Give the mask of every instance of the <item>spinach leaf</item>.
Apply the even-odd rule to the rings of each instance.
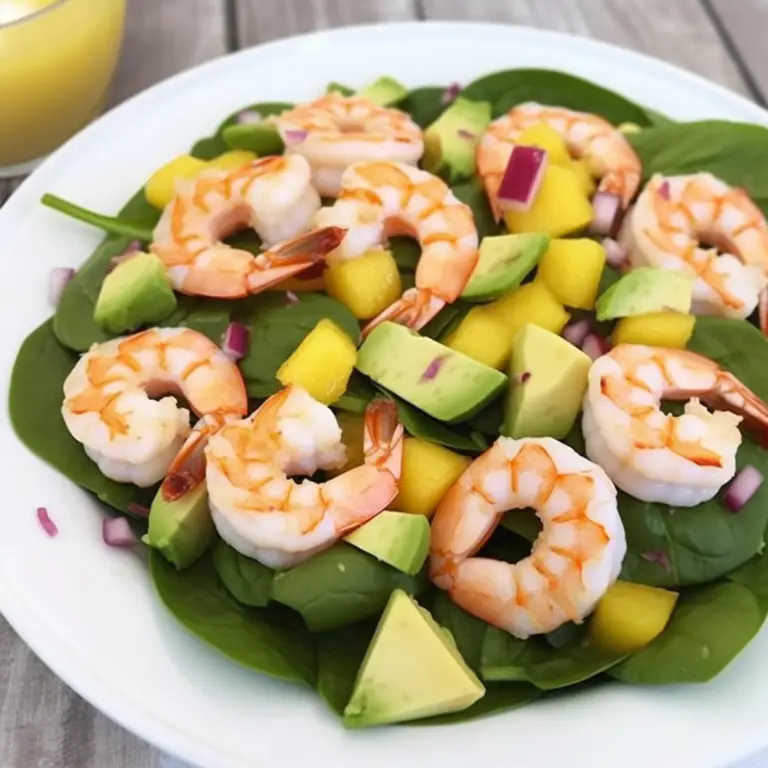
[[[272,580],[274,573],[271,569],[254,560],[243,555],[218,537],[212,548],[212,558],[215,569],[222,583],[237,601],[245,605],[253,607],[265,607],[269,602]]]
[[[296,303],[288,304],[281,292],[272,292],[259,295],[252,300],[250,315],[243,319],[250,331],[250,344],[248,353],[240,362],[241,371],[248,382],[248,394],[258,398],[269,397],[282,387],[275,377],[280,366],[296,349],[306,336],[321,319],[327,318],[333,321],[357,343],[359,335],[359,323],[347,307],[337,300],[322,294],[302,293]]]
[[[255,111],[263,117],[279,114],[292,107],[292,103],[278,102],[266,102],[251,105],[229,115],[221,124],[213,136],[202,139],[195,144],[191,152],[194,156],[204,160],[210,160],[231,149],[244,149],[256,152],[259,156],[282,153],[282,141],[279,136],[271,132],[265,132],[258,128],[251,130],[248,124],[238,125],[238,116],[244,111]]]
[[[480,241],[486,236],[498,234],[501,230],[499,224],[495,219],[490,207],[484,188],[477,178],[467,182],[453,186],[452,191],[459,200],[469,206],[472,212]]]
[[[762,170],[768,163],[768,128],[752,124],[713,120],[697,122],[660,125],[629,136],[630,140],[641,160],[646,179],[655,173],[670,175],[709,171],[731,185],[744,188],[764,213],[768,216],[768,179]]]
[[[333,408],[344,411],[361,414],[365,412],[369,403],[377,396],[378,390],[364,377],[358,371],[353,371],[348,383],[346,391],[337,401],[332,404]]]
[[[251,124],[235,125],[227,126],[222,133],[222,137],[228,149],[237,149],[250,151],[260,156],[282,154],[285,147],[282,139],[276,128],[265,129],[263,124]]]
[[[315,684],[315,654],[314,639],[295,614],[276,606],[260,609],[249,608],[242,605],[230,594],[217,577],[211,554],[207,553],[190,568],[178,571],[156,551],[150,551],[151,576],[158,594],[171,613],[192,633],[231,659],[245,666],[276,678],[307,683],[311,685]]]
[[[420,331],[421,335],[435,340],[444,339],[455,329],[468,312],[470,305],[460,300],[458,300],[450,304],[445,305]]]
[[[404,236],[390,237],[389,244],[389,249],[400,271],[415,271],[421,254],[421,249],[418,243],[414,239]]]
[[[411,90],[404,99],[393,106],[410,114],[413,120],[422,128],[426,128],[436,120],[447,107],[442,101],[445,88],[438,86],[426,86]]]
[[[504,420],[504,412],[506,404],[506,393],[502,393],[476,414],[464,423],[467,427],[496,439],[500,434],[501,427]]]
[[[364,622],[321,633],[316,635],[317,649],[317,690],[332,710],[341,715],[352,694],[357,675],[376,628],[376,623]]]
[[[326,87],[325,92],[327,94],[335,92],[340,94],[342,96],[347,97],[351,96],[355,94],[355,89],[349,87],[343,84],[339,83],[335,81],[331,81]]]
[[[545,69],[526,68],[502,71],[487,75],[467,85],[462,92],[463,98],[479,101],[489,101],[494,105],[493,112],[494,117],[500,116],[516,105],[528,101],[557,106],[600,115],[616,125],[627,121],[642,126],[652,125],[657,118],[652,118],[644,108],[609,90],[584,79],[562,72]]]
[[[77,361],[77,356],[60,344],[53,331],[52,321],[48,320],[31,333],[24,341],[16,358],[11,375],[9,398],[10,419],[17,436],[34,453],[75,483],[90,491],[107,504],[124,512],[129,512],[129,504],[134,503],[149,507],[153,496],[153,489],[142,489],[130,484],[118,483],[104,476],[68,431],[62,417],[63,383]]]
[[[761,628],[766,615],[766,605],[764,593],[760,600],[750,588],[734,580],[696,588],[681,594],[671,620],[663,633],[620,665],[610,671],[611,676],[628,683],[643,684],[663,684],[705,682],[715,677],[735,658]]]
[[[423,586],[423,581],[419,576],[411,577],[381,562],[346,543],[340,542],[331,548],[292,568],[275,575],[272,585],[272,599],[292,608],[300,614],[311,631],[320,632],[355,623],[380,613],[385,606],[393,590],[399,587],[410,594],[416,594]]]
[[[147,218],[137,219],[121,216],[116,217],[104,215],[87,209],[52,194],[44,194],[40,201],[46,206],[76,220],[89,224],[112,235],[137,239],[143,242],[151,242],[153,238],[153,229],[157,222],[157,217],[153,215]]]
[[[483,644],[483,640],[487,630],[491,629],[488,624],[465,611],[450,599],[446,593],[441,590],[435,595],[431,608],[431,613],[436,622],[449,631],[455,641],[461,655],[469,667],[478,674],[480,673]]]

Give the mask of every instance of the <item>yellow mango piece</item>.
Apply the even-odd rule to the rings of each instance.
[[[555,297],[566,306],[581,309],[590,310],[594,308],[602,272],[605,264],[605,251],[602,245],[590,239],[553,239],[538,266],[536,281],[543,281]]]
[[[634,123],[630,122],[625,122],[618,126],[617,130],[626,135],[637,133],[643,130],[640,126]]]
[[[570,165],[571,159],[569,151],[565,142],[559,133],[547,123],[539,122],[523,130],[516,140],[517,144],[536,147],[545,150],[548,154],[549,162],[566,167]]]
[[[593,216],[592,206],[582,187],[582,183],[573,170],[550,163],[546,167],[542,182],[531,208],[526,211],[508,211],[504,213],[504,220],[509,233],[541,232],[558,237],[582,230],[591,223]]]
[[[506,325],[510,346],[513,342],[515,335],[524,324],[528,323],[542,327],[554,333],[559,334],[570,318],[569,314],[543,281],[535,281],[523,285],[494,302],[485,305],[485,309],[501,319]]]
[[[506,324],[502,319],[484,307],[473,307],[444,343],[450,348],[484,364],[494,368],[501,369],[508,359],[511,347],[511,341]]]
[[[399,493],[391,508],[400,511],[431,516],[434,512],[440,500],[471,462],[471,460],[444,447],[419,438],[408,437],[404,440],[403,461]]]
[[[669,312],[659,312],[621,318],[615,327],[612,336],[612,342],[614,346],[624,343],[684,349],[687,344],[693,332],[695,324],[695,316]]]
[[[356,346],[347,334],[329,319],[321,319],[279,369],[275,377],[284,385],[295,384],[307,390],[311,396],[320,402],[329,405],[337,400],[345,391],[357,357]]]
[[[340,412],[336,414],[337,421],[342,431],[342,440],[347,450],[347,462],[342,468],[327,471],[328,476],[335,477],[353,468],[364,464],[364,449],[363,445],[364,435],[364,418],[363,414]]]
[[[588,164],[585,160],[572,160],[569,167],[571,171],[575,174],[578,179],[583,192],[589,197],[596,191],[596,183]]]
[[[258,158],[255,153],[245,150],[232,150],[222,154],[207,163],[209,167],[218,169],[227,172],[237,170],[242,167],[249,164]]]
[[[145,186],[145,197],[150,204],[159,209],[163,209],[170,203],[174,196],[177,182],[183,179],[193,179],[204,170],[209,167],[206,162],[188,155],[181,155],[160,168],[151,176]]]
[[[400,297],[402,290],[401,278],[395,261],[390,251],[372,250],[357,258],[339,261],[330,265],[325,272],[325,284],[327,293],[346,305],[357,318],[364,320],[372,319]]]
[[[669,590],[621,581],[617,581],[608,590],[598,603],[590,621],[589,632],[591,639],[596,645],[617,653],[628,653],[641,649],[663,632],[675,608],[678,594]]]

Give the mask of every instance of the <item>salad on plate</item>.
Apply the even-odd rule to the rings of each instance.
[[[519,69],[490,74],[464,86],[407,88],[387,76],[358,91],[334,82],[311,103],[256,103],[227,118],[216,132],[156,171],[116,216],[97,213],[49,193],[43,204],[108,234],[78,270],[56,268],[49,279],[54,315],[25,339],[12,372],[9,414],[22,443],[105,504],[104,541],[114,547],[146,547],[158,597],[188,630],[235,661],[262,673],[312,687],[349,727],[455,722],[527,704],[554,691],[614,681],[650,685],[705,682],[719,674],[759,631],[768,611],[766,440],[768,436],[768,187],[759,160],[768,157],[767,128],[715,120],[680,124],[586,80],[551,70]],[[37,514],[50,536],[57,530],[45,506]]]

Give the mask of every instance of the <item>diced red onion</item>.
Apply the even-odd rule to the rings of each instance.
[[[513,149],[500,186],[498,196],[499,207],[504,211],[510,210],[523,211],[530,209],[540,187],[548,161],[548,156],[546,151],[536,147],[516,145]]]
[[[424,371],[420,378],[421,381],[432,381],[437,375],[444,364],[448,360],[448,355],[441,355],[436,357],[432,360]]]
[[[591,325],[589,319],[583,319],[576,322],[572,323],[565,327],[562,334],[563,338],[575,346],[580,348],[591,331]]]
[[[116,267],[132,258],[142,250],[142,243],[138,240],[133,240],[126,248],[124,251],[110,259],[107,270],[107,274],[111,273]]]
[[[523,384],[530,380],[531,376],[531,371],[523,371],[515,376],[515,379],[518,384]]]
[[[50,517],[48,511],[45,507],[39,507],[36,511],[38,521],[47,535],[52,538],[58,535],[58,529],[56,525]]]
[[[616,194],[607,192],[597,192],[592,199],[593,213],[593,219],[590,225],[590,231],[595,234],[607,236],[613,236],[618,229],[618,225],[620,221],[622,212],[622,201],[620,196]]]
[[[126,507],[127,511],[131,514],[141,517],[149,517],[150,511],[148,508],[135,502],[130,502]]]
[[[102,533],[103,539],[106,544],[111,547],[130,547],[136,544],[138,540],[125,517],[116,517],[114,518],[108,518],[103,520]]]
[[[297,294],[292,291],[286,291],[285,295],[286,303],[289,305],[293,305],[299,302],[299,298]]]
[[[461,92],[462,88],[460,84],[456,82],[454,82],[446,88],[441,97],[441,105],[446,106],[455,100]]]
[[[659,186],[657,190],[658,195],[665,200],[670,200],[671,192],[669,182],[665,180]]]
[[[589,333],[585,338],[581,346],[582,351],[593,360],[597,359],[610,351],[611,346],[607,340],[593,333]]]
[[[602,243],[606,256],[606,261],[608,265],[618,270],[622,269],[628,262],[629,258],[629,250],[625,245],[612,238],[605,238]]]
[[[759,325],[762,332],[765,336],[768,336],[768,287],[759,294],[758,311]]]
[[[761,486],[764,480],[764,476],[761,471],[751,465],[747,465],[737,473],[724,495],[723,500],[725,504],[731,512],[738,513],[744,507]]]
[[[75,275],[75,270],[71,268],[59,267],[51,270],[48,279],[48,298],[50,303],[53,307],[57,306],[66,287]]]
[[[284,133],[283,137],[286,143],[295,144],[300,144],[307,138],[308,132],[304,130],[292,129],[287,129]]]
[[[656,550],[650,550],[641,554],[640,557],[647,562],[660,565],[666,573],[672,573],[672,568],[671,563],[667,552],[661,548]]]
[[[473,140],[477,139],[477,134],[471,132],[464,129],[458,129],[457,134],[460,138],[468,140]]]
[[[294,276],[295,279],[300,280],[313,280],[322,277],[328,266],[326,261],[323,260],[316,263]]]
[[[242,125],[253,124],[262,122],[263,116],[257,110],[244,110],[236,115],[236,123]]]
[[[237,322],[231,322],[227,328],[222,340],[222,350],[227,357],[234,362],[247,355],[249,343],[249,329],[241,323]]]

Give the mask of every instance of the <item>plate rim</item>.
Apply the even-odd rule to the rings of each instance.
[[[708,80],[702,76],[644,53],[626,49],[614,44],[564,32],[520,25],[458,20],[412,21],[370,23],[301,33],[220,55],[162,80],[115,106],[69,140],[42,163],[14,192],[0,210],[0,241],[12,217],[22,216],[31,202],[25,199],[36,178],[57,166],[89,141],[90,137],[107,128],[145,99],[186,87],[204,74],[230,66],[231,61],[251,56],[257,51],[290,50],[301,43],[325,38],[343,45],[345,40],[377,33],[383,30],[407,32],[433,30],[436,37],[472,27],[479,31],[504,29],[510,36],[519,35],[555,44],[559,41],[583,51],[591,51],[602,57],[617,57],[625,62],[652,69],[654,77],[673,72],[678,81],[685,79],[729,102],[741,112],[749,114],[752,122],[768,125],[768,110],[726,87]],[[188,732],[178,731],[183,741],[173,734],[174,728],[169,723],[155,721],[149,711],[103,680],[85,663],[82,655],[62,653],[52,644],[46,644],[39,612],[25,607],[18,601],[12,585],[0,578],[0,612],[25,644],[53,674],[105,716],[136,736],[160,750],[194,764],[202,758],[210,765],[222,765],[216,761],[222,756],[203,741],[188,742]],[[732,760],[743,759],[768,745],[768,735],[730,753]]]

